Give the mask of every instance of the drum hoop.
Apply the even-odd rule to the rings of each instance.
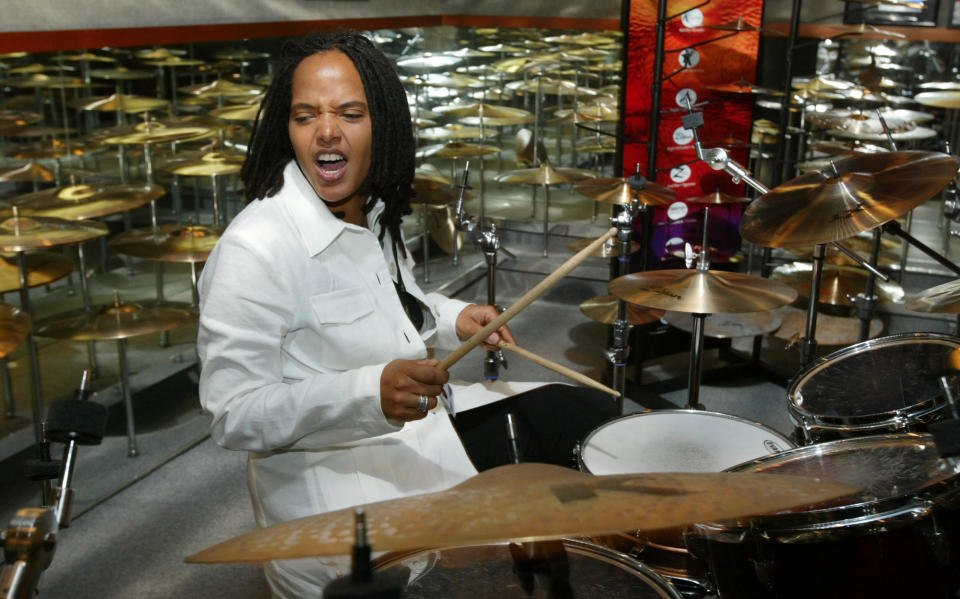
[[[880,348],[912,343],[922,340],[932,343],[960,348],[960,337],[938,333],[917,332],[919,333],[904,333],[867,340],[844,348],[817,359],[792,380],[787,390],[788,411],[802,423],[811,422],[820,424],[851,425],[877,423],[886,423],[900,419],[927,415],[942,409],[944,402],[942,398],[927,400],[900,409],[857,416],[826,416],[814,414],[803,407],[803,398],[799,388],[815,375],[823,371],[829,366],[848,358]]]
[[[614,417],[602,423],[588,433],[580,445],[576,455],[579,471],[586,473],[593,474],[584,462],[583,455],[585,450],[596,433],[615,422],[630,419],[652,415],[666,415],[693,414],[701,416],[719,417],[752,425],[756,428],[761,429],[785,443],[788,448],[793,448],[797,444],[792,440],[768,426],[762,423],[737,416],[716,412],[693,409],[673,409],[659,410],[649,409],[643,411]]]

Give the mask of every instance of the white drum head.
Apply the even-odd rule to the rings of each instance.
[[[662,410],[629,415],[604,424],[589,435],[581,446],[581,460],[584,471],[599,475],[662,472],[719,472],[746,461],[795,447],[787,438],[763,425],[725,414],[693,410]]]

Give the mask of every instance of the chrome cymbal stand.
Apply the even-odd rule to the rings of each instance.
[[[617,317],[612,324],[613,341],[606,353],[607,360],[612,364],[612,387],[619,392],[620,396],[617,400],[619,412],[623,413],[623,398],[626,392],[626,368],[629,355],[629,340],[630,326],[627,316],[627,302],[618,298]],[[632,223],[637,213],[647,208],[634,197],[633,201],[610,218],[611,225],[617,228],[617,277],[629,275],[630,265]],[[637,191],[646,186],[646,180],[638,174],[630,179],[631,188]]]

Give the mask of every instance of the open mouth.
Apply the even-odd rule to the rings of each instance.
[[[346,157],[339,153],[334,152],[319,154],[315,159],[319,174],[325,181],[333,181],[338,179],[343,176],[347,165],[347,161]]]

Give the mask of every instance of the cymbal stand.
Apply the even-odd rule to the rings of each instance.
[[[699,402],[700,386],[702,375],[702,359],[704,335],[704,321],[709,314],[692,313],[692,322],[691,356],[688,374],[688,398],[685,409],[692,410],[704,410],[704,406]],[[703,205],[703,229],[701,250],[697,258],[696,270],[703,272],[709,271],[708,217],[710,205]]]
[[[148,184],[154,184],[155,178],[153,164],[153,157],[152,144],[148,142],[144,144],[144,155],[146,178]],[[155,264],[156,292],[157,302],[164,302],[164,263],[158,260]],[[156,200],[151,200],[150,207],[151,225],[155,234],[158,230],[158,220],[156,204]],[[169,334],[165,331],[160,332],[160,343],[161,347],[167,347],[169,344]],[[216,185],[214,185],[214,225],[219,224],[218,221],[216,190]],[[133,450],[135,456],[136,452],[135,446]]]
[[[619,413],[623,414],[623,398],[626,392],[626,368],[629,356],[629,337],[630,327],[627,315],[627,302],[618,298],[617,317],[612,324],[613,341],[606,353],[607,359],[612,365],[612,387],[621,394],[616,400]],[[617,277],[629,274],[630,264],[632,223],[638,211],[646,210],[646,206],[635,200],[609,218],[611,225],[617,228]],[[647,181],[638,175],[636,178],[639,186],[633,189],[641,190]]]

